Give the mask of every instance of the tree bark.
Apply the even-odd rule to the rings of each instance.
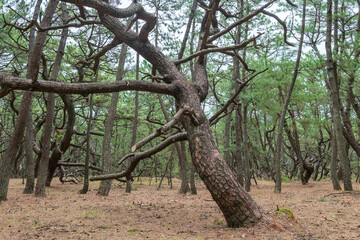
[[[25,166],[26,174],[26,184],[23,193],[26,194],[31,194],[34,192],[35,180],[35,160],[34,160],[32,147],[33,143],[33,130],[32,111],[31,100],[27,115],[28,119],[26,125],[25,147],[26,157],[26,168]],[[31,57],[34,46],[35,40],[35,30],[36,32],[35,25],[31,27],[29,35],[29,48],[28,63]],[[40,5],[41,7],[42,0],[37,0],[34,10],[33,19],[35,21],[37,21],[40,10]]]
[[[347,156],[345,145],[345,140],[342,132],[341,115],[340,117],[341,107],[341,103],[339,95],[339,91],[337,75],[337,69],[336,62],[333,61],[331,42],[332,16],[332,0],[327,0],[327,18],[326,39],[325,46],[326,50],[327,62],[326,60],[329,83],[330,93],[333,105],[333,109],[332,113],[334,128],[334,133],[336,140],[337,145],[337,149],[340,159],[341,167],[344,183],[344,190],[348,191],[352,191],[351,172],[349,160]]]
[[[295,84],[298,73],[301,57],[305,28],[306,6],[306,0],[303,1],[302,16],[302,22],[301,33],[298,50],[296,62],[292,78],[287,94],[282,110],[280,116],[277,133],[276,149],[274,159],[275,181],[275,187],[274,191],[280,193],[281,191],[281,155],[282,141],[282,137],[285,119],[285,117],[291,97]]]
[[[61,140],[60,145],[59,147],[55,146],[49,160],[49,165],[47,179],[46,186],[50,186],[52,180],[56,169],[58,161],[60,161],[63,154],[67,151],[70,146],[70,143],[72,138],[74,125],[75,123],[75,111],[72,96],[68,94],[59,94],[62,99],[64,103],[65,108],[67,112],[67,120],[65,132],[63,137]]]
[[[14,132],[10,140],[10,143],[6,152],[1,162],[0,169],[0,200],[6,200],[10,176],[15,156],[19,146],[19,144],[23,137],[27,118],[28,110],[30,107],[32,96],[32,92],[24,92],[19,111],[18,119],[17,119]],[[27,78],[31,79],[34,83],[37,81],[42,50],[45,43],[47,32],[38,32],[35,42],[34,48],[31,55],[30,60],[28,63],[28,69],[31,69],[27,73]],[[58,3],[58,0],[50,0],[44,15],[43,21],[41,23],[41,27],[46,27],[50,26],[53,14],[55,13],[56,7]]]
[[[113,93],[111,98],[111,102],[108,109],[108,113],[107,118],[105,124],[105,131],[103,141],[103,154],[102,152],[103,160],[103,174],[107,174],[112,172],[111,144],[112,132],[115,120],[117,103],[119,98],[119,93]],[[116,78],[116,81],[121,81],[124,73],[124,69],[127,50],[127,47],[124,43],[121,48],[120,58],[119,61]],[[97,195],[108,196],[109,192],[110,192],[112,180],[101,180]]]
[[[51,143],[51,137],[53,133],[53,129],[52,127],[54,116],[55,94],[49,92],[46,107],[47,109],[43,133],[41,141],[42,141],[41,157],[39,165],[38,175],[35,190],[35,196],[45,197],[45,190],[46,182],[48,174],[49,162]],[[57,79],[60,69],[62,60],[65,50],[66,42],[68,35],[68,29],[66,28],[62,30],[60,41],[59,45],[50,78],[54,80]],[[67,8],[65,3],[61,3],[62,15],[62,22],[65,24],[68,18],[67,13]]]
[[[338,165],[338,160],[337,155],[338,157],[337,148],[337,144],[336,137],[332,128],[331,133],[331,152],[332,150],[331,159],[331,178],[334,191],[335,190],[341,190],[341,187],[339,182],[337,173]]]
[[[84,180],[83,187],[79,192],[79,194],[85,194],[88,192],[89,186],[89,172],[90,160],[91,140],[91,134],[90,134],[92,126],[93,110],[93,94],[90,95],[89,106],[89,115],[87,123],[86,143],[86,150],[85,161],[84,176]],[[95,73],[95,77],[97,81],[98,73],[98,69],[96,69]]]

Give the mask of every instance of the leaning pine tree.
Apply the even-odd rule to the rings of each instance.
[[[217,15],[221,13],[218,0],[211,0],[207,6],[203,1],[200,5],[206,9],[202,22],[196,52],[187,57],[174,61],[170,60],[156,47],[148,39],[148,35],[154,27],[157,19],[154,15],[144,10],[142,6],[135,1],[127,8],[120,9],[108,4],[108,1],[94,0],[83,1],[79,0],[62,0],[66,2],[73,3],[84,13],[84,7],[89,7],[97,10],[101,23],[114,34],[116,41],[126,44],[146,59],[162,77],[155,77],[163,83],[155,81],[149,82],[141,80],[89,83],[68,83],[38,80],[35,84],[31,79],[18,78],[0,75],[0,85],[4,88],[72,94],[116,92],[130,90],[142,91],[154,93],[166,94],[175,97],[177,112],[169,122],[158,129],[152,134],[136,143],[132,148],[132,152],[123,157],[119,163],[129,161],[128,167],[122,172],[93,177],[89,180],[99,180],[114,179],[124,177],[128,179],[140,161],[160,151],[177,141],[188,140],[193,163],[200,177],[204,182],[211,194],[223,213],[229,227],[238,227],[269,220],[260,208],[239,183],[216,147],[210,126],[231,104],[244,86],[261,72],[255,73],[246,80],[224,106],[209,121],[204,113],[201,104],[207,97],[209,85],[206,68],[207,54],[214,52],[221,52],[240,58],[234,50],[240,50],[256,40],[260,35],[251,38],[237,45],[225,47],[215,47],[213,42],[240,25],[260,14],[275,1],[271,1],[258,9],[243,17],[221,30],[218,30]],[[195,60],[194,82],[189,82],[179,70],[178,66],[191,60]],[[159,144],[145,151],[140,152],[141,147],[156,137],[167,132],[171,132],[168,137]],[[130,29],[132,24],[138,19],[146,21],[138,34]],[[117,19],[119,18],[127,18],[135,15],[134,19],[128,27]],[[177,123],[181,123],[185,131],[181,132],[168,131]]]

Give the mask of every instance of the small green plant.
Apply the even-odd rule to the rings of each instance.
[[[286,216],[293,219],[294,217],[295,219],[295,217],[292,210],[285,208],[277,208],[275,212],[276,212],[281,216]]]
[[[41,226],[41,222],[39,220],[35,220],[32,222],[36,225],[35,226],[31,228],[34,230],[39,229],[43,226]]]
[[[100,216],[100,214],[95,210],[92,209],[84,213],[80,214],[80,217],[89,218],[95,218]]]
[[[130,234],[136,232],[149,232],[153,230],[149,229],[145,229],[133,228],[128,230],[127,229],[127,234]]]
[[[217,220],[217,225],[223,225],[224,224],[222,220]]]

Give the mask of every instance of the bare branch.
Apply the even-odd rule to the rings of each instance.
[[[260,11],[266,15],[270,16],[277,20],[279,24],[280,23],[283,27],[284,31],[284,42],[289,45],[291,46],[295,46],[295,45],[287,41],[287,27],[284,21],[283,21],[276,15],[272,13],[265,10]]]
[[[135,15],[135,18],[144,20],[146,23],[141,29],[139,36],[140,40],[144,41],[144,42],[148,41],[148,35],[156,25],[156,17],[152,14],[147,12],[139,3],[135,2],[131,3],[129,7],[123,9],[117,8],[111,5],[99,0],[89,0],[85,1],[77,0],[61,0],[63,1],[75,4],[77,6],[84,6],[91,7],[97,10],[103,14],[106,14],[118,18],[126,18]]]
[[[82,61],[81,64],[90,66],[89,65],[91,64],[92,60],[94,60],[94,66],[91,68],[95,71],[97,68],[99,64],[100,58],[104,55],[109,51],[117,46],[123,42],[117,38],[114,38],[112,42],[111,42],[105,46],[96,54],[86,59],[86,61]]]
[[[137,165],[140,161],[151,156],[152,155],[161,151],[167,147],[175,142],[179,141],[183,141],[187,139],[187,132],[183,132],[173,135],[166,139],[156,146],[146,151],[138,153],[131,153],[129,154],[133,154],[131,162],[129,166],[125,171],[118,173],[103,175],[95,176],[90,178],[90,181],[102,180],[115,179],[127,176],[133,172]]]
[[[162,84],[150,82],[131,80],[111,82],[100,82],[78,83],[69,83],[53,81],[44,81],[40,80],[35,83],[32,82],[31,79],[12,77],[5,77],[0,74],[0,86],[4,88],[8,88],[20,90],[24,90],[46,92],[74,94],[102,93],[121,92],[119,91],[135,90],[139,91],[148,92],[158,93],[170,95],[175,95],[176,91],[176,86],[169,84]]]
[[[227,102],[222,108],[209,119],[210,124],[211,123],[215,121],[216,121],[217,118],[233,103],[237,96],[248,83],[257,76],[262,73],[268,70],[268,68],[265,69],[257,73],[252,76],[247,80],[239,86],[239,87],[235,93]]]
[[[161,135],[162,135],[171,129],[179,120],[181,116],[190,110],[190,107],[186,106],[185,106],[181,108],[180,109],[173,117],[169,122],[162,126],[156,129],[156,131],[152,133],[131,147],[131,152],[135,152],[138,148],[139,149],[147,143],[153,139]]]
[[[244,59],[238,54],[234,51],[234,53],[228,52],[223,52],[228,55],[229,55],[238,59],[244,67],[246,71],[253,72],[257,71],[254,69],[250,69]]]
[[[290,1],[291,0],[286,0],[286,2],[290,5],[294,7],[298,7],[298,6]]]
[[[261,11],[268,7],[269,6],[277,0],[273,0],[253,12],[242,18],[236,22],[230,25],[226,28],[215,34],[211,37],[208,39],[207,43],[211,43],[212,42],[218,38],[229,32],[236,27],[242,24],[243,23],[247,22],[247,21],[261,13]]]
[[[175,61],[174,60],[175,65],[177,65],[190,61],[190,60],[199,56],[214,52],[221,52],[225,53],[226,51],[237,50],[241,49],[245,47],[256,39],[262,35],[263,34],[258,34],[258,35],[254,37],[249,39],[242,43],[237,45],[219,48],[220,47],[204,49],[197,52],[185,58]]]
[[[85,164],[83,163],[77,163],[61,162],[61,161],[57,163],[57,166],[61,166],[74,167],[85,167]],[[93,165],[90,165],[89,168],[95,170],[100,171],[101,173],[102,169]]]
[[[3,87],[0,91],[0,99],[6,96],[11,92],[11,88],[5,87]]]

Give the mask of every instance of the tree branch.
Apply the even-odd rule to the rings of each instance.
[[[125,171],[118,173],[103,175],[95,176],[90,178],[90,181],[103,180],[115,179],[127,176],[133,172],[137,165],[141,160],[151,156],[152,155],[156,153],[161,151],[173,143],[179,141],[183,141],[187,139],[187,132],[183,132],[173,135],[166,139],[156,146],[146,151],[138,153],[130,153],[133,157],[129,166]]]
[[[283,21],[276,15],[272,13],[265,10],[262,10],[261,12],[266,15],[270,16],[277,20],[279,24],[280,23],[283,27],[284,31],[284,42],[289,45],[291,46],[295,46],[295,45],[287,41],[287,27],[284,21]]]
[[[230,25],[226,28],[215,34],[211,37],[208,39],[207,43],[211,43],[212,42],[218,38],[229,32],[234,28],[242,24],[243,23],[247,22],[247,21],[261,13],[261,11],[268,7],[269,6],[277,0],[273,0],[253,12],[242,18],[238,21]]]
[[[163,84],[150,82],[131,80],[112,82],[106,82],[98,83],[100,82],[78,83],[70,83],[51,81],[44,81],[40,80],[35,83],[33,83],[31,79],[12,77],[6,77],[0,73],[0,86],[4,88],[8,88],[20,90],[38,91],[47,92],[73,94],[103,93],[120,92],[120,91],[135,90],[139,91],[148,92],[158,93],[170,95],[175,95],[176,91],[176,87],[171,84]]]
[[[138,148],[139,149],[147,143],[153,139],[167,132],[168,131],[179,121],[180,117],[188,111],[190,110],[190,107],[186,106],[185,106],[181,108],[180,109],[173,117],[169,122],[162,126],[156,129],[155,132],[152,133],[131,147],[131,152],[135,152]]]
[[[106,14],[118,18],[126,18],[135,15],[135,19],[141,19],[147,22],[141,29],[139,36],[140,40],[144,42],[148,41],[148,35],[152,30],[155,27],[157,19],[153,14],[147,12],[139,3],[135,2],[131,3],[129,7],[122,9],[117,8],[111,5],[99,0],[89,0],[85,1],[79,0],[61,0],[67,2],[72,3],[78,6],[85,6],[93,8],[104,14]]]
[[[177,65],[190,61],[190,60],[199,56],[214,52],[221,52],[225,53],[226,51],[237,50],[241,49],[245,47],[256,39],[262,35],[263,34],[258,34],[258,35],[254,37],[249,39],[242,43],[237,45],[219,48],[220,47],[204,49],[197,52],[185,58],[175,61],[174,60],[175,65]]]
[[[262,73],[268,70],[268,68],[265,69],[257,73],[252,76],[247,80],[241,84],[235,93],[226,103],[222,108],[209,119],[210,124],[215,121],[216,121],[217,118],[233,103],[237,96],[248,83],[257,76]]]

